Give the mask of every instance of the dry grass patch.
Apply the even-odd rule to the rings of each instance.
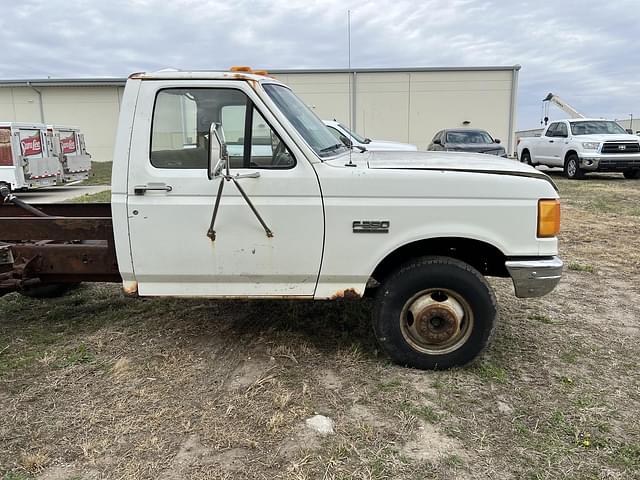
[[[640,281],[640,251],[637,246],[640,217],[634,213],[640,182],[605,176],[582,182],[558,181],[564,199],[561,253],[566,263],[593,266],[593,273],[568,268],[556,292],[541,299],[517,300],[509,280],[491,279],[499,300],[500,323],[492,347],[474,366],[446,372],[423,372],[397,367],[379,355],[369,325],[370,305],[366,302],[226,302],[178,299],[127,299],[115,285],[84,286],[66,297],[42,301],[11,294],[0,299],[0,476],[4,480],[29,479],[60,471],[83,478],[384,479],[475,479],[640,478],[640,394]],[[318,413],[335,421],[334,435],[318,436],[304,422]],[[25,454],[44,456],[27,461]]]

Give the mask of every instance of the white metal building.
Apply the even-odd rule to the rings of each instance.
[[[519,65],[511,66],[474,67],[329,70],[270,70],[270,74],[287,84],[324,119],[336,119],[348,126],[351,114],[355,131],[368,137],[416,144],[421,149],[425,149],[436,132],[442,129],[465,126],[485,129],[503,141],[508,152],[513,152]],[[38,122],[80,126],[85,135],[87,148],[97,161],[112,161],[113,145],[125,78],[86,78],[71,79],[0,80],[0,121]],[[350,90],[352,99],[349,103]]]

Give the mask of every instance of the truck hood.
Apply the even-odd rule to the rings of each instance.
[[[362,159],[370,169],[432,170],[451,171],[457,171],[471,173],[519,176],[541,179],[550,183],[557,192],[557,187],[548,175],[526,164],[513,160],[484,154],[446,151],[387,152],[381,151],[374,152],[365,152]]]
[[[636,142],[640,141],[640,139],[637,135],[625,134],[592,134],[588,135],[578,135],[571,137],[577,141],[586,142],[606,142],[610,141],[617,142]]]

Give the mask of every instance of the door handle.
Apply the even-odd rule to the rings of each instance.
[[[549,143],[554,143],[554,141],[553,140],[549,140]]]
[[[161,183],[151,183],[147,185],[138,185],[134,186],[134,195],[144,195],[148,191],[159,191],[172,192],[172,186]]]

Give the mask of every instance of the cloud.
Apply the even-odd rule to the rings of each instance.
[[[533,127],[539,123],[541,99],[552,90],[587,115],[624,118],[633,111],[640,116],[640,67],[637,40],[640,36],[640,11],[635,0],[618,0],[604,4],[601,0],[555,2],[494,0],[408,0],[360,2],[345,0],[241,0],[230,2],[215,0],[112,0],[106,3],[83,0],[24,0],[5,3],[0,23],[0,41],[5,46],[0,63],[0,76],[7,78],[75,77],[82,76],[125,76],[131,72],[172,67],[186,69],[223,69],[239,64],[271,68],[343,68],[347,66],[346,9],[352,9],[352,67],[521,65],[519,96],[519,127]],[[554,111],[555,119],[564,115]]]

